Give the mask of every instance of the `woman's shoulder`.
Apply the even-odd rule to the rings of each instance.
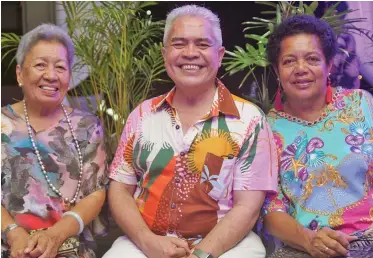
[[[90,112],[76,108],[71,108],[70,111],[71,109],[70,113],[67,109],[71,123],[76,127],[81,128],[91,129],[96,128],[100,128],[102,127],[102,123],[97,115],[94,114]]]
[[[348,97],[355,96],[359,98],[363,98],[369,97],[367,98],[372,98],[372,94],[369,92],[363,89],[354,89],[344,88],[340,86],[336,88],[339,89],[340,93],[343,97]]]
[[[1,109],[1,112],[2,120],[5,119],[15,120],[20,118],[19,113],[20,113],[19,108],[19,103],[15,103],[15,104],[3,106]]]
[[[99,120],[98,116],[92,113],[91,112],[76,108],[69,108],[68,110],[67,108],[67,113],[70,113],[69,117],[73,118],[81,120],[81,119],[90,120],[94,120],[99,121]]]

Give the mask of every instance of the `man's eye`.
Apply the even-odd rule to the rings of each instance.
[[[211,46],[209,44],[205,43],[202,43],[198,44],[198,47],[204,49],[208,48]]]
[[[171,45],[174,47],[177,48],[182,48],[186,45],[182,43],[175,43]]]

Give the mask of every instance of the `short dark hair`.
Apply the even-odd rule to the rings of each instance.
[[[305,15],[296,15],[291,17],[290,17],[285,20],[275,28],[274,32],[270,35],[269,40],[267,46],[267,59],[273,66],[277,67],[281,44],[282,41],[287,37],[296,35],[301,34],[309,34],[318,36],[322,49],[322,50],[328,64],[332,60],[336,53],[336,38],[334,33],[332,29],[328,23],[313,16]]]

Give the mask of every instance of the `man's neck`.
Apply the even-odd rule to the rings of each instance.
[[[181,110],[192,109],[197,108],[202,109],[207,106],[210,108],[212,104],[216,90],[217,90],[215,85],[210,85],[212,86],[191,89],[187,89],[180,87],[176,87],[175,95],[174,95],[172,103],[175,108]]]

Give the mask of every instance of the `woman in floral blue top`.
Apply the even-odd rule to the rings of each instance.
[[[284,243],[285,247],[279,249],[269,257],[373,257],[373,127],[373,98],[367,91],[344,89],[340,87],[331,88],[329,74],[332,59],[335,54],[336,42],[332,30],[328,24],[311,16],[302,15],[289,18],[276,28],[269,41],[268,48],[268,58],[276,70],[283,93],[284,101],[280,99],[280,90],[276,99],[275,108],[269,112],[268,121],[273,131],[279,153],[279,194],[268,194],[263,209],[264,226],[269,233]]]

